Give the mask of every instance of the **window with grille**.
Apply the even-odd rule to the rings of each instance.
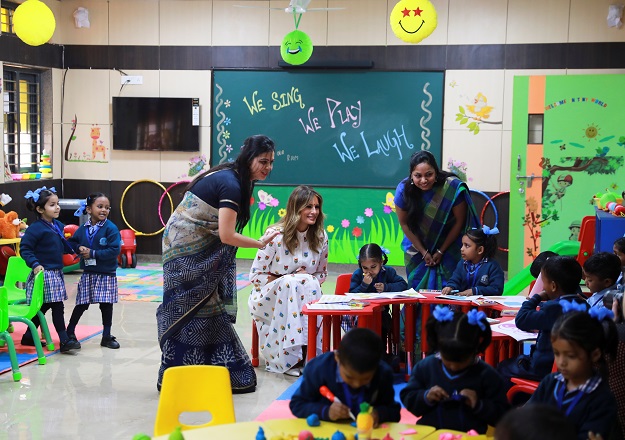
[[[7,2],[2,2],[0,8],[0,29],[1,33],[14,34],[13,23],[13,16],[15,9],[19,5]]]
[[[4,71],[4,150],[6,158],[12,173],[36,172],[42,148],[42,118],[40,88],[41,74],[35,71],[10,67],[5,64]]]

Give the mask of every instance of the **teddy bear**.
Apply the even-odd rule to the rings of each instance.
[[[14,211],[10,211],[6,213],[0,210],[0,237],[6,239],[13,239],[18,237],[19,231],[23,228],[21,224],[23,223],[19,218],[17,213]]]

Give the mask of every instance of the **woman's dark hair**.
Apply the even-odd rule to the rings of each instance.
[[[557,407],[541,403],[528,403],[521,407],[513,409],[509,411],[504,415],[496,426],[495,435],[495,440],[524,440],[528,439],[537,440],[568,440],[577,438],[577,429],[574,423],[568,418]]]
[[[360,250],[358,258],[358,263],[361,267],[361,262],[368,259],[379,261],[384,265],[388,263],[388,258],[380,246],[374,243],[370,243],[363,246]]]
[[[484,325],[484,330],[478,325],[474,325],[469,323],[468,315],[457,311],[453,313],[453,319],[449,321],[438,321],[432,313],[426,325],[427,335],[427,340],[432,353],[439,352],[445,360],[453,362],[462,362],[469,358],[485,351],[491,341],[492,335],[490,325],[484,317],[480,322]]]
[[[447,178],[451,176],[457,176],[453,173],[446,171],[440,169],[433,154],[428,151],[417,151],[411,156],[408,177],[402,181],[404,185],[403,199],[407,207],[408,219],[408,226],[411,231],[418,231],[422,215],[421,190],[414,185],[411,176],[415,167],[421,163],[425,163],[431,166],[435,170],[436,179],[435,186],[439,185],[443,185]]]
[[[559,255],[555,252],[549,251],[544,251],[539,254],[530,265],[530,273],[534,278],[538,278],[540,274],[543,264],[551,257]]]
[[[543,271],[549,280],[555,282],[559,290],[564,294],[573,294],[577,293],[583,275],[582,268],[577,261],[573,257],[556,255],[547,259],[543,265],[541,271]]]
[[[484,247],[483,257],[490,259],[494,256],[497,250],[497,240],[495,234],[486,234],[483,229],[475,228],[466,231],[465,235],[479,247],[480,246]]]
[[[551,341],[558,339],[563,339],[579,346],[589,355],[596,349],[600,349],[602,357],[600,362],[604,361],[604,355],[614,356],[616,352],[618,341],[618,337],[616,325],[612,319],[607,316],[600,321],[586,312],[572,311],[563,314],[557,319],[552,328],[551,333]]]
[[[88,195],[86,199],[86,204],[84,209],[83,210],[83,214],[87,214],[86,208],[92,206],[98,198],[103,197],[107,198],[110,202],[110,198],[105,194],[100,192],[96,192]]]
[[[44,189],[46,190],[42,190],[38,193],[39,197],[36,202],[32,196],[26,200],[26,208],[30,211],[34,212],[39,220],[42,214],[37,211],[37,207],[44,209],[47,202],[50,197],[58,194],[48,189]]]
[[[381,337],[371,330],[366,328],[353,328],[347,332],[340,342],[337,352],[341,363],[348,366],[359,373],[368,373],[377,369],[383,353],[384,348]]]
[[[625,253],[625,237],[620,237],[614,242],[613,246],[616,247],[619,252],[624,253]]]
[[[189,190],[202,178],[206,175],[213,172],[225,169],[230,169],[234,170],[241,185],[241,195],[239,211],[237,215],[236,228],[237,232],[241,232],[248,222],[250,218],[250,200],[252,195],[255,182],[251,180],[250,167],[254,159],[259,155],[275,151],[275,146],[273,141],[268,137],[264,135],[254,135],[245,139],[240,152],[234,162],[221,164],[201,173],[190,182],[186,189]]]

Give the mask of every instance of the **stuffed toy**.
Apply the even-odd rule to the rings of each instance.
[[[6,239],[13,239],[18,237],[20,229],[22,229],[21,225],[22,221],[18,218],[18,214],[14,211],[10,211],[6,213],[0,210],[0,237]]]

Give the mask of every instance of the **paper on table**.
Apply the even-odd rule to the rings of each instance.
[[[520,308],[521,306],[526,300],[525,296],[519,295],[514,296],[503,296],[494,298],[494,297],[489,298],[495,302],[503,305],[507,307],[516,308]]]
[[[386,298],[392,299],[393,298],[407,297],[412,298],[426,298],[426,297],[412,288],[410,289],[399,292],[383,292],[379,295],[381,295]]]
[[[455,295],[439,295],[435,298],[454,300],[463,301],[470,301],[472,302],[482,297],[478,295],[469,296]]]
[[[320,303],[318,302],[307,304],[307,308],[310,310],[356,310],[361,309],[366,305],[362,302],[357,301],[351,300],[353,301],[338,303],[339,302],[331,303]]]
[[[349,302],[351,298],[349,296],[345,295],[329,295],[323,294],[317,302],[317,304],[324,304],[341,303],[345,303]]]
[[[536,333],[526,332],[521,330],[516,327],[514,320],[510,320],[502,323],[491,325],[491,331],[494,331],[505,334],[511,337],[517,341],[531,340],[536,339],[537,335]]]
[[[360,300],[363,299],[377,299],[384,298],[388,299],[401,298],[425,298],[425,296],[419,293],[413,289],[409,289],[404,291],[398,292],[391,292],[369,293],[348,293],[347,296],[351,298]]]

